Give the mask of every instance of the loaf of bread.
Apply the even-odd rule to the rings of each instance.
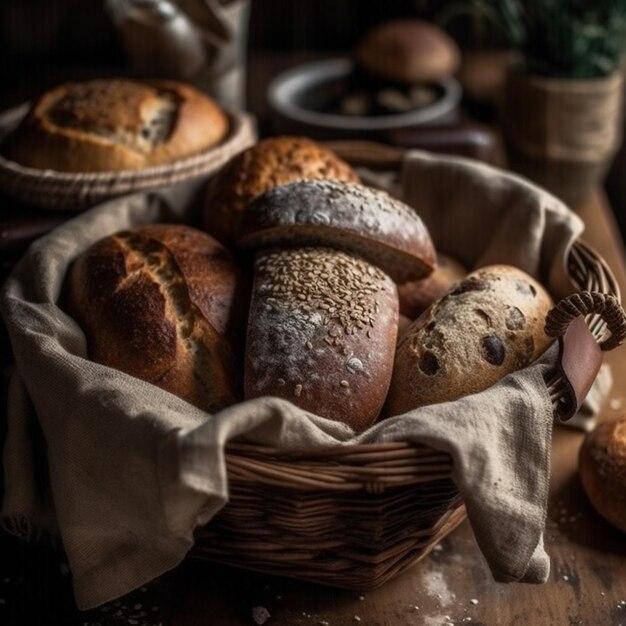
[[[248,325],[245,365],[245,394],[247,398],[269,395],[282,397],[315,414],[346,423],[356,431],[363,431],[376,419],[384,403],[391,376],[398,324],[397,288],[388,273],[417,277],[432,272],[435,254],[428,232],[415,212],[387,195],[356,185],[332,181],[299,181],[269,190],[246,208],[242,219],[240,245],[256,251],[255,273]]]
[[[539,283],[519,269],[502,265],[495,265],[476,270],[429,309],[412,324],[398,343],[392,380],[387,403],[387,415],[398,415],[418,407],[453,400],[488,388],[507,374],[527,366],[543,353],[553,340],[544,334],[545,317],[552,305],[550,297]]]
[[[596,510],[608,521],[622,532],[626,533],[626,417],[622,417],[616,420],[598,425],[593,431],[587,434],[580,450],[579,459],[579,472],[585,493]]]
[[[177,225],[150,225],[118,233],[100,240],[75,261],[70,271],[68,282],[68,310],[85,332],[89,358],[154,384],[209,412],[214,412],[236,401],[240,396],[240,376],[235,366],[236,338],[242,335],[245,288],[239,272],[227,250],[209,236],[189,227]]]
[[[297,249],[269,250],[257,257],[248,326],[245,366],[245,398],[269,395],[282,397],[315,414],[346,423],[357,431],[365,430],[378,416],[388,389],[395,348],[398,318],[396,289],[392,280],[383,272],[356,256],[332,249],[303,247]]]
[[[299,246],[330,246],[356,253],[382,269],[398,283],[425,278],[433,272],[436,261],[435,250],[427,228],[414,210],[385,192],[360,185],[328,180],[299,181],[270,189],[257,201],[248,206],[241,221],[237,245],[245,249],[255,249],[277,245],[294,247]]]
[[[355,54],[357,66],[363,71],[382,79],[405,84],[431,82],[453,74],[458,68],[460,61],[460,52],[454,41],[437,26],[423,21],[407,19],[400,19],[383,23],[377,26],[364,36],[357,46]]]
[[[250,202],[270,188],[301,179],[329,179],[350,182],[358,182],[359,178],[349,165],[337,157],[334,153],[309,139],[298,137],[279,136],[266,139],[246,150],[232,160],[214,179],[209,189],[204,211],[204,228],[223,243],[230,244],[234,242],[242,211]]]
[[[412,320],[420,316],[429,306],[442,297],[451,289],[453,285],[462,280],[468,272],[463,266],[446,255],[437,254],[437,266],[432,274],[423,280],[409,282],[398,285],[399,305],[400,313]]]
[[[168,81],[140,81],[116,79],[101,79],[78,83],[67,83],[45,93],[36,101],[23,121],[7,139],[2,147],[3,154],[10,159],[27,167],[65,172],[97,172],[131,170],[164,164],[204,151],[218,144],[228,134],[228,118],[214,101],[187,85]]]

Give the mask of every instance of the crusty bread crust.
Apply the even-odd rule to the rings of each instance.
[[[388,397],[386,414],[397,415],[421,406],[454,400],[486,389],[508,374],[532,363],[554,341],[544,333],[545,317],[552,305],[551,298],[540,284],[521,270],[510,266],[494,265],[474,271],[414,322],[399,341],[395,357],[394,371]]]
[[[417,213],[408,206],[384,192],[360,185],[330,180],[306,180],[291,183],[270,189],[248,206],[244,212],[237,242],[239,247],[256,249],[260,247],[317,245],[334,247],[358,254],[383,270],[398,282],[422,278],[432,273],[435,263],[435,250],[428,231]]]
[[[428,82],[439,80],[456,72],[460,63],[460,53],[456,44],[448,35],[439,28],[423,21],[405,19],[386,22],[377,26],[362,39],[355,52],[356,61],[360,67],[374,76],[392,81],[405,83]]]
[[[270,395],[284,398],[312,413],[349,424],[355,431],[363,431],[376,419],[385,401],[392,370],[398,322],[397,295],[393,281],[380,270],[355,256],[327,248],[301,248],[293,250],[263,250],[257,255],[247,337],[245,367],[245,394],[247,398]]]
[[[590,433],[586,436],[579,453],[579,471],[583,487],[591,503],[598,512],[615,527],[626,533],[626,417],[623,416],[617,420],[600,424]]]
[[[68,310],[81,326],[87,338],[89,358],[157,385],[212,413],[236,401],[240,396],[232,338],[241,334],[244,320],[239,317],[244,288],[239,272],[227,250],[209,236],[189,227],[174,225],[151,225],[117,233],[105,238],[86,251],[72,266],[68,281]]]
[[[264,192],[273,187],[302,179],[329,179],[350,182],[359,182],[359,178],[349,165],[336,156],[333,152],[310,140],[302,137],[279,136],[266,139],[249,148],[233,159],[214,179],[209,189],[204,211],[204,228],[224,244],[231,244],[235,241],[241,213],[247,205]]]
[[[453,259],[442,254],[437,254],[437,266],[431,275],[421,280],[409,282],[398,285],[399,305],[400,313],[413,321],[420,316],[425,310],[449,291],[454,284],[462,280],[468,272],[465,268]]]
[[[224,139],[228,131],[228,118],[213,100],[187,85],[170,81],[138,81],[112,79],[65,84],[47,92],[40,97],[15,132],[6,141],[1,150],[7,157],[27,167],[65,172],[95,172],[132,170],[169,163],[211,148]]]

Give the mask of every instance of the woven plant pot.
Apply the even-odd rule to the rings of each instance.
[[[0,114],[0,191],[28,205],[45,209],[73,211],[81,211],[115,197],[141,191],[145,191],[212,174],[234,156],[255,142],[256,134],[252,117],[240,111],[226,110],[230,125],[229,134],[220,144],[206,151],[171,163],[143,169],[109,172],[66,173],[25,167],[4,157],[1,151],[2,140],[16,127],[30,108],[28,103]]]
[[[374,589],[426,556],[433,547],[465,519],[465,511],[452,478],[451,456],[426,446],[403,443],[367,444],[290,452],[248,444],[229,444],[226,457],[230,497],[228,505],[206,526],[197,531],[191,556],[267,573],[287,576],[338,587],[360,590]],[[548,316],[546,332],[560,337],[577,316],[582,315],[603,351],[617,346],[626,336],[626,324],[616,281],[603,259],[581,240],[571,248],[566,268],[576,293],[558,303]],[[399,169],[404,154],[400,150],[359,142],[337,142],[331,147],[352,164],[387,171]],[[546,381],[557,416],[572,410],[569,382],[555,371]]]
[[[617,72],[607,78],[578,80],[550,79],[526,74],[513,67],[508,71],[505,87],[503,118],[505,137],[512,168],[549,190],[574,209],[582,205],[591,192],[603,179],[622,141],[623,89],[623,72]]]

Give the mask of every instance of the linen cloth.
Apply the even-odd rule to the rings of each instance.
[[[382,421],[356,438],[347,426],[308,413],[283,400],[269,397],[243,402],[211,416],[170,393],[118,371],[89,361],[85,337],[77,324],[63,310],[63,281],[70,262],[95,241],[118,230],[150,222],[188,220],[189,191],[179,188],[118,199],[84,213],[33,244],[3,288],[1,307],[17,362],[9,399],[7,439],[3,450],[6,488],[2,511],[5,526],[26,537],[44,529],[59,533],[72,571],[77,605],[84,610],[118,597],[176,566],[190,550],[194,527],[208,522],[229,499],[223,445],[239,435],[255,443],[288,449],[350,443],[407,441],[423,443],[452,454],[454,475],[477,540],[497,581],[545,582],[549,572],[549,558],[542,543],[547,503],[553,413],[542,375],[556,359],[556,345],[536,364],[510,375],[483,392],[452,402],[426,407]],[[554,197],[513,175],[464,159],[410,153],[402,174],[403,197],[423,216],[439,250],[453,255],[469,267],[499,262],[516,264],[548,285],[556,299],[571,291],[563,263],[568,249],[584,228],[581,221]]]

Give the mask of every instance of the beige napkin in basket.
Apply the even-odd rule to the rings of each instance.
[[[4,288],[1,307],[14,347],[17,371],[12,384],[4,459],[6,490],[2,511],[5,525],[24,536],[42,527],[58,528],[72,569],[77,604],[86,609],[120,596],[177,565],[191,548],[193,527],[208,522],[228,499],[224,459],[224,442],[244,433],[250,441],[287,448],[354,441],[347,427],[304,412],[286,401],[268,398],[246,402],[210,416],[164,391],[112,369],[87,361],[84,335],[57,304],[68,264],[91,243],[114,231],[144,222],[185,219],[187,198],[180,188],[151,195],[140,195],[109,202],[72,220],[31,246]],[[356,441],[420,441],[453,454],[455,478],[465,502],[475,535],[496,579],[545,582],[550,563],[542,545],[548,488],[552,410],[541,375],[547,365],[537,364],[507,377],[487,391],[450,403],[428,407],[382,422],[359,437]],[[557,298],[570,290],[562,262],[569,245],[582,232],[582,223],[553,197],[510,175],[470,161],[412,153],[404,172],[405,198],[421,212],[441,250],[456,255],[469,266],[495,262],[515,263],[548,283]],[[41,433],[47,444],[47,476],[41,458]],[[549,363],[556,353],[554,347],[542,360]],[[39,416],[36,422],[30,401]]]

